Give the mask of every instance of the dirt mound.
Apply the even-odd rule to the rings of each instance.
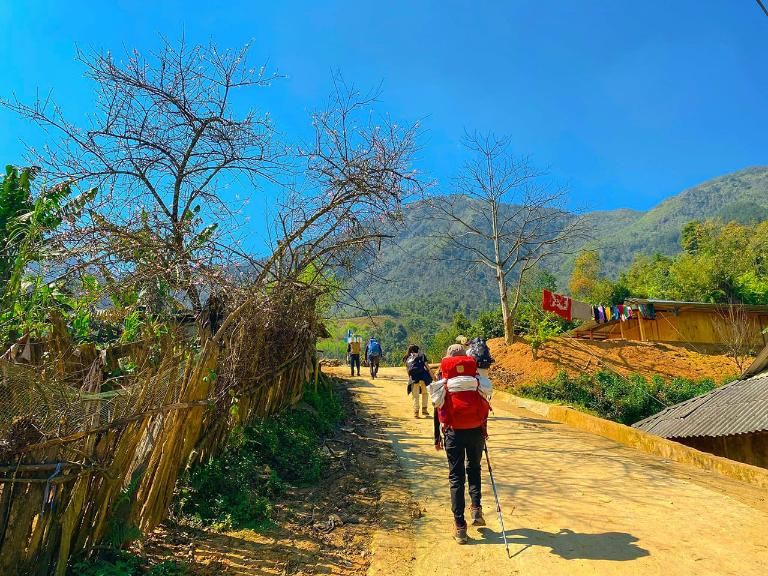
[[[606,369],[625,375],[636,373],[647,377],[658,374],[666,378],[681,377],[690,379],[711,378],[719,383],[725,378],[736,375],[738,371],[732,359],[700,346],[688,346],[620,340],[592,341],[561,337],[550,341],[540,348],[535,360],[528,344],[520,341],[508,347],[502,339],[492,339],[488,343],[496,363],[494,367],[503,369],[505,384],[513,386],[541,379],[550,379],[563,369],[573,375],[584,373],[594,373],[601,369]]]

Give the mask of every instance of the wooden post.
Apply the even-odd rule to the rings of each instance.
[[[642,315],[638,312],[638,318],[640,334],[640,340],[643,341],[647,341],[646,338],[645,328]]]

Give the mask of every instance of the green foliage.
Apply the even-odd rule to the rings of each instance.
[[[451,324],[440,329],[434,335],[429,341],[425,349],[428,359],[434,362],[444,357],[448,347],[456,342],[456,338],[460,335],[467,336],[471,328],[471,324],[465,315],[461,313],[455,313]]]
[[[3,293],[13,273],[20,248],[22,238],[16,234],[12,234],[17,226],[19,218],[30,210],[33,204],[30,186],[33,176],[32,172],[28,167],[20,171],[12,166],[7,166],[0,191],[0,287]]]
[[[143,537],[141,531],[134,525],[130,523],[130,514],[145,468],[141,467],[134,472],[128,485],[120,493],[113,504],[110,513],[107,530],[104,539],[104,543],[111,548],[116,550],[124,548],[128,544]]]
[[[185,576],[191,573],[184,563],[168,560],[149,566],[145,560],[138,556],[125,551],[117,551],[95,559],[79,562],[71,566],[68,572],[69,576]]]
[[[633,296],[661,299],[723,303],[768,304],[768,260],[765,255],[768,248],[768,221],[755,224],[721,223],[710,221],[687,223],[680,238],[684,251],[674,257],[654,256],[639,256],[628,270],[620,276],[619,283]]]
[[[602,275],[601,259],[599,253],[593,249],[580,253],[577,258],[569,284],[570,292],[576,299],[591,303],[600,303],[608,305],[621,304],[625,298],[629,296],[629,292],[624,285],[613,282]]]
[[[530,321],[528,330],[525,336],[525,340],[529,343],[535,356],[538,349],[545,343],[551,339],[563,333],[561,322],[558,316],[550,314],[542,314],[539,319]]]
[[[63,286],[50,284],[41,274],[27,276],[32,265],[43,265],[53,256],[50,238],[66,220],[79,217],[85,205],[95,197],[95,188],[73,197],[72,190],[68,184],[41,189],[34,198],[31,190],[34,174],[30,169],[24,169],[20,172],[14,167],[8,165],[0,191],[0,343],[5,344],[28,332],[39,335],[46,332],[49,309],[52,305],[60,307],[72,305]],[[88,311],[75,306],[70,320],[76,337],[89,333],[90,319]],[[89,298],[88,286],[94,279],[83,277],[83,296]]]
[[[302,402],[306,405],[250,424],[231,436],[223,451],[215,458],[195,466],[180,480],[173,508],[177,514],[187,517],[194,523],[226,530],[245,527],[260,528],[270,521],[275,500],[285,491],[286,485],[311,485],[317,481],[325,464],[325,457],[322,451],[323,439],[332,433],[336,426],[343,418],[343,410],[336,395],[329,386],[323,385],[316,391],[312,386],[306,385]]]
[[[562,370],[554,379],[523,385],[516,391],[523,396],[539,400],[569,404],[576,406],[605,418],[628,425],[655,414],[667,406],[675,404],[707,392],[715,388],[715,383],[712,379],[691,380],[677,377],[667,381],[658,375],[648,379],[636,374],[625,377],[610,371],[602,370],[593,375],[584,374],[574,377]]]
[[[485,339],[504,337],[504,331],[503,316],[500,307],[493,309],[484,311],[479,314],[476,320],[468,331],[468,338],[482,337]]]

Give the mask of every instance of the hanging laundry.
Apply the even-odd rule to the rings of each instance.
[[[606,322],[608,322],[612,320],[612,310],[610,306],[606,306],[604,307],[605,311]]]
[[[593,312],[592,307],[588,304],[584,302],[578,301],[572,298],[571,311],[571,319],[576,320],[587,321],[593,319]]]
[[[652,320],[656,319],[655,309],[653,304],[650,302],[647,306],[648,318]]]
[[[593,319],[596,323],[600,323],[600,319],[599,310],[597,306],[593,306],[592,309],[593,315]]]
[[[572,305],[572,298],[562,295],[553,293],[546,289],[543,290],[542,303],[542,308],[546,311],[554,313],[569,321],[572,319],[571,311]]]
[[[599,307],[598,305],[598,310],[599,322],[603,323],[607,321],[606,319],[605,310],[604,306],[600,305]]]
[[[612,315],[612,319],[617,321],[621,318],[620,317],[618,306],[615,305],[611,307]]]
[[[625,321],[626,320],[625,315],[625,309],[624,305],[619,305],[617,306],[618,312],[618,316],[621,321]]]

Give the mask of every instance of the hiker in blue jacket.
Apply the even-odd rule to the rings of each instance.
[[[382,347],[375,337],[371,337],[366,348],[365,359],[369,366],[372,378],[375,379],[377,375],[381,358],[383,354]]]

